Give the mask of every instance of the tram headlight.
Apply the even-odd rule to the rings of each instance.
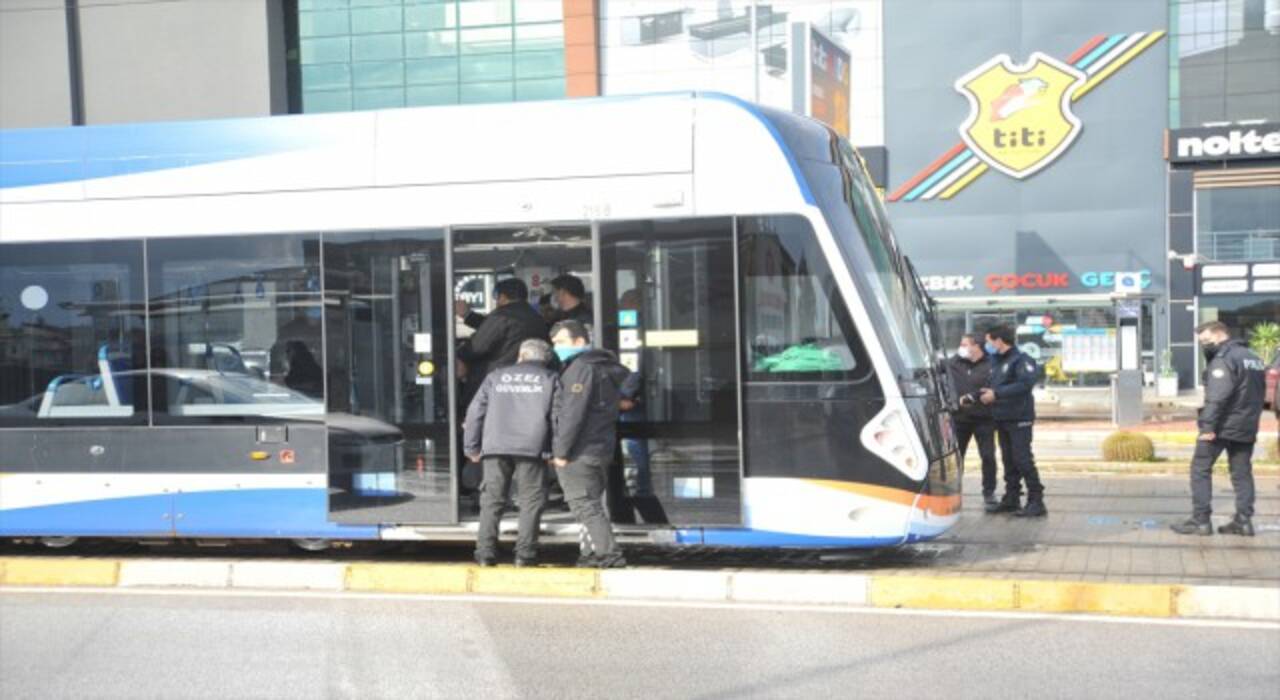
[[[862,438],[864,445],[871,451],[897,468],[912,479],[922,479],[927,471],[927,466],[924,462],[916,443],[913,425],[906,414],[898,408],[889,408],[878,415],[863,429]]]

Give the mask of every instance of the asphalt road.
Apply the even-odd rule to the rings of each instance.
[[[129,594],[125,593],[0,592],[0,698],[420,698],[534,698],[1037,697],[1274,697],[1280,682],[1280,629],[1276,626],[1099,621],[1039,617],[816,610],[489,601],[340,595]]]

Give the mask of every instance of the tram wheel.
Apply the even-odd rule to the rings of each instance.
[[[40,539],[41,544],[50,549],[61,549],[69,547],[76,543],[79,538],[70,536],[65,536],[61,537],[44,537]]]
[[[331,547],[331,543],[328,539],[314,538],[301,538],[292,540],[292,545],[301,550],[308,552],[322,552],[327,550]]]

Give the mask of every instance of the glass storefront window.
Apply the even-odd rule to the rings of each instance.
[[[291,111],[322,112],[413,106],[562,98],[565,93],[563,4],[557,0],[293,0],[289,25]]]
[[[981,336],[994,325],[1006,324],[1015,328],[1018,348],[1035,359],[1042,367],[1045,386],[1064,387],[1104,387],[1109,385],[1110,370],[1086,371],[1067,371],[1063,364],[1064,335],[1112,332],[1116,325],[1114,309],[1109,306],[1057,307],[979,310],[947,310],[939,312],[939,324],[943,330],[943,343],[953,353],[963,332],[973,332]],[[1151,368],[1150,354],[1154,335],[1148,305],[1144,305],[1143,330],[1143,347],[1147,368]]]
[[[1199,322],[1220,321],[1229,327],[1234,337],[1249,338],[1253,328],[1261,323],[1280,323],[1280,299],[1260,294],[1251,295],[1222,295],[1202,296],[1199,300]]]

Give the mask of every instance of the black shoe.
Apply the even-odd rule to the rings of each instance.
[[[538,565],[537,559],[533,557],[515,557],[514,564],[516,568],[535,567]]]
[[[1027,504],[1022,508],[1013,513],[1014,517],[1025,518],[1033,518],[1046,517],[1048,512],[1042,500],[1028,500]]]
[[[1020,510],[1020,496],[1009,497],[1007,495],[996,503],[989,503],[983,507],[987,513],[1012,513]]]
[[[1178,534],[1185,535],[1192,535],[1209,536],[1213,534],[1213,528],[1211,522],[1207,520],[1199,520],[1193,517],[1183,522],[1171,525],[1171,530]]]
[[[475,560],[478,565],[484,567],[492,567],[497,565],[496,557],[492,555],[480,555],[475,555]]]
[[[598,558],[597,557],[596,566],[602,569],[621,568],[625,568],[627,564],[625,557],[620,553],[606,555]]]
[[[1251,537],[1255,536],[1255,530],[1249,518],[1243,518],[1237,515],[1228,523],[1217,528],[1218,533]]]
[[[579,568],[596,568],[598,565],[599,559],[593,554],[581,554],[575,565]]]

